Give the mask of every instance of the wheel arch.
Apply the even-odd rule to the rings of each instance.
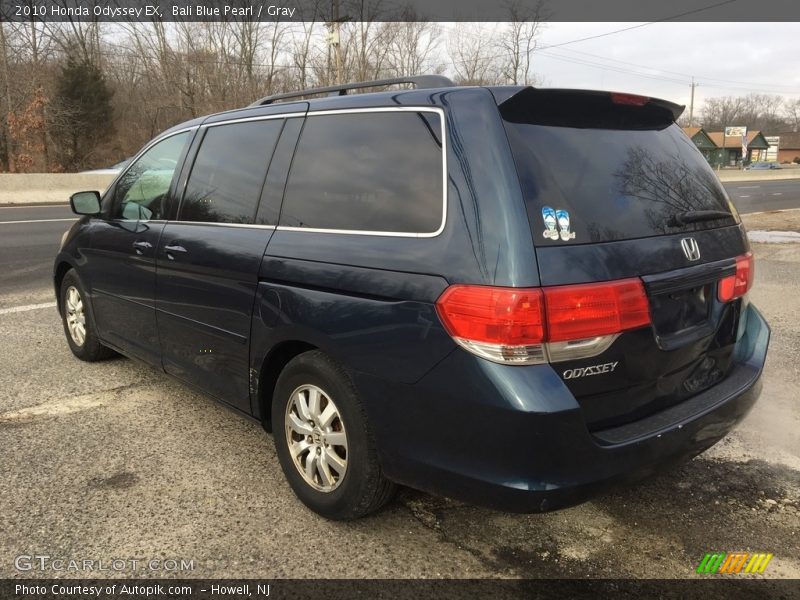
[[[306,352],[319,349],[316,345],[300,340],[286,340],[273,347],[263,359],[258,376],[258,392],[257,397],[259,416],[263,426],[268,431],[272,431],[271,414],[271,408],[275,387],[278,379],[285,366],[295,357]]]
[[[69,270],[75,269],[74,265],[65,259],[61,259],[57,264],[54,271],[54,288],[58,310],[60,314],[62,309],[61,302],[61,286],[64,278]]]

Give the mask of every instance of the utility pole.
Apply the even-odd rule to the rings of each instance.
[[[695,89],[698,84],[696,84],[692,76],[691,89],[691,94],[689,114],[689,126],[692,127],[694,126],[693,117],[694,107],[694,103]]]
[[[335,41],[335,48],[337,72],[337,84],[342,84],[342,59],[341,54],[340,31],[341,20],[339,13],[339,0],[334,0],[334,11]]]
[[[327,38],[328,44],[329,70],[330,72],[330,50],[333,49],[335,55],[336,69],[336,84],[342,84],[342,64],[340,38],[340,30],[341,20],[339,14],[339,0],[332,0],[332,8],[331,21],[325,24],[329,31]]]

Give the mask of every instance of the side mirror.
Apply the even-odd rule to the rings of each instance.
[[[81,215],[88,215],[92,216],[100,214],[101,208],[101,199],[99,191],[84,191],[73,194],[70,198],[70,203],[72,211],[76,214]]]

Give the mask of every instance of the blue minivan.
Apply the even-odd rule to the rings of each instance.
[[[353,519],[377,510],[402,485],[508,511],[543,511],[579,503],[614,481],[639,477],[660,466],[701,453],[726,435],[757,401],[770,330],[746,295],[753,282],[754,260],[738,214],[705,159],[674,122],[683,108],[666,101],[627,94],[514,86],[462,88],[434,75],[304,90],[265,98],[248,107],[188,121],[161,134],[130,160],[105,193],[83,192],[71,196],[72,209],[82,217],[65,235],[55,261],[54,283],[68,344],[77,358],[91,362],[118,353],[144,361],[217,399],[272,431],[282,469],[296,494],[309,508],[331,519]]]

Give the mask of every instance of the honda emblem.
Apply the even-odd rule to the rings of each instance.
[[[695,261],[700,259],[700,252],[698,244],[696,240],[692,237],[682,238],[680,243],[685,256],[690,261]]]

